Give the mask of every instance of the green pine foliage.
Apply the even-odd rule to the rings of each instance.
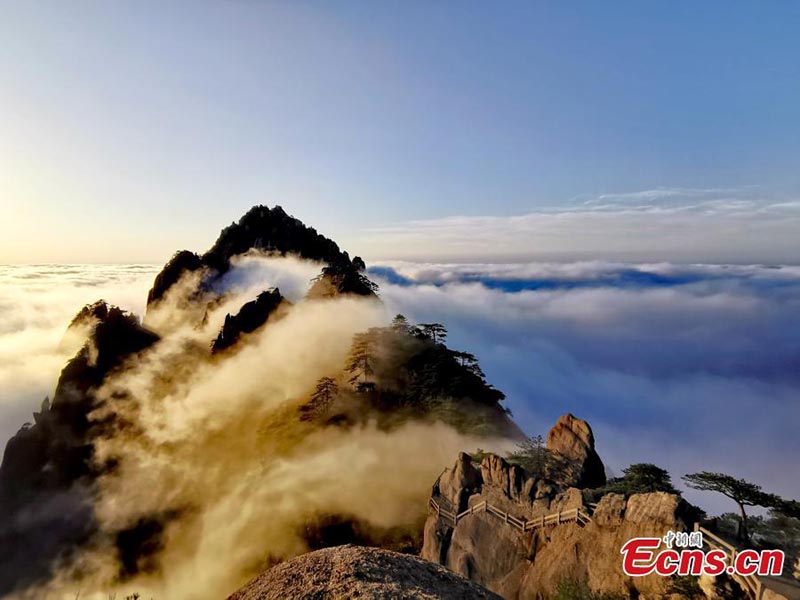
[[[506,460],[510,463],[519,465],[529,474],[537,478],[544,477],[548,471],[555,463],[557,459],[546,447],[544,439],[540,434],[536,436],[527,438],[517,445],[518,449],[507,454]]]
[[[452,350],[444,344],[448,330],[442,325],[435,322],[412,326],[403,315],[397,315],[388,327],[373,328],[354,337],[350,353],[345,363],[341,379],[350,385],[340,386],[340,395],[350,395],[352,418],[357,418],[357,407],[367,405],[371,412],[378,412],[382,425],[403,421],[410,416],[422,416],[452,424],[460,430],[478,434],[491,434],[498,421],[507,422],[506,411],[498,404],[505,398],[504,394],[488,383],[476,357],[470,353]]]

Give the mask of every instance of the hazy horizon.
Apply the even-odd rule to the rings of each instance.
[[[511,217],[483,216],[410,221],[369,228],[340,239],[309,221],[304,221],[369,262],[396,260],[419,262],[484,263],[509,263],[607,261],[634,263],[649,262],[669,262],[677,264],[798,264],[800,253],[800,201],[780,203],[748,200],[741,197],[722,200],[704,190],[666,190],[620,195],[607,194],[596,201],[584,201],[580,206],[547,210]],[[186,249],[201,254],[211,246],[219,230],[197,247],[181,246],[182,230],[176,226],[174,242],[169,250],[167,241],[158,249],[161,254],[144,260],[109,260],[106,256],[93,260],[35,260],[0,261],[7,265],[84,264],[163,264],[176,252]]]

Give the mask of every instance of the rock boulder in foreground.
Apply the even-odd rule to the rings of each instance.
[[[380,549],[346,545],[311,552],[267,570],[230,596],[228,600],[284,600],[290,598],[297,600],[348,600],[355,597],[364,600],[397,600],[401,599],[430,600],[501,600],[499,596],[455,574],[441,566],[413,556]]]

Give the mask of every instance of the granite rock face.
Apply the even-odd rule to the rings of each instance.
[[[228,600],[310,600],[314,599],[345,600],[356,598],[368,600],[500,600],[500,597],[436,564],[412,556],[380,549],[346,545],[311,552],[267,570],[230,596]]]
[[[458,457],[453,469],[445,471],[440,478],[438,483],[440,492],[452,505],[460,510],[464,510],[469,496],[477,492],[481,485],[481,472],[473,466],[472,461],[468,454],[461,452]]]
[[[571,485],[582,488],[589,488],[600,487],[606,484],[605,468],[595,449],[594,435],[591,428],[587,422],[572,415],[568,414],[560,417],[555,425],[549,432],[547,438],[547,449],[565,458],[568,464],[561,478],[568,480]]]
[[[669,530],[677,531],[691,529],[689,505],[676,494],[658,492],[626,496],[611,493],[604,495],[596,506],[585,505],[583,491],[575,482],[595,484],[605,481],[601,462],[594,448],[594,440],[589,425],[569,414],[560,419],[548,437],[548,449],[570,459],[573,470],[559,470],[560,480],[551,471],[536,479],[521,468],[496,455],[485,455],[477,466],[467,454],[461,454],[453,467],[442,474],[432,490],[432,498],[445,510],[461,512],[484,501],[514,517],[528,521],[577,508],[592,517],[585,525],[568,522],[523,533],[492,514],[480,512],[462,517],[457,524],[432,512],[425,525],[422,557],[441,564],[508,599],[534,600],[552,595],[563,580],[584,581],[592,590],[633,597],[661,598],[670,595],[671,580],[656,576],[631,579],[622,573],[620,549],[630,538],[640,536],[661,537]]]

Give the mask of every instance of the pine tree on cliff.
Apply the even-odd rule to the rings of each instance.
[[[471,353],[459,351],[453,351],[452,353],[459,364],[461,366],[483,380],[485,380],[485,375],[480,366],[477,358]]]
[[[796,500],[786,500],[780,499],[773,508],[779,513],[788,517],[796,519],[800,519],[800,503]]]
[[[760,486],[725,474],[705,471],[698,473],[684,475],[683,480],[693,489],[718,492],[733,500],[738,504],[740,512],[740,520],[738,538],[745,543],[749,543],[748,520],[745,507],[750,506],[771,507],[776,505],[780,500],[777,496],[763,492]]]
[[[346,369],[351,375],[349,382],[362,392],[375,385],[367,380],[374,374],[373,363],[373,356],[374,336],[372,330],[364,333],[356,334],[346,366]]]
[[[507,458],[509,462],[520,465],[526,471],[531,475],[535,477],[540,477],[544,476],[549,467],[554,464],[554,458],[548,450],[542,435],[536,436],[527,438],[517,444],[518,450],[507,454]]]
[[[411,327],[408,320],[403,314],[398,314],[393,318],[391,326],[393,331],[403,334],[407,334],[411,331]]]
[[[313,393],[309,405],[305,408],[306,412],[310,413],[315,417],[319,417],[327,413],[337,396],[339,389],[337,384],[333,378],[328,377],[324,377],[319,380]]]
[[[676,489],[673,487],[670,474],[665,470],[652,463],[635,463],[623,469],[623,477],[612,479],[606,487],[604,491],[624,494],[628,496],[635,494],[657,492],[678,493]]]
[[[416,326],[421,336],[432,340],[434,344],[442,344],[446,340],[447,334],[447,330],[441,323],[422,323]]]
[[[373,282],[363,273],[366,267],[363,260],[359,257],[355,257],[352,262],[347,260],[343,260],[337,261],[323,268],[321,275],[314,280],[326,279],[330,281],[337,290],[341,293],[349,293],[366,296],[376,295],[379,287]]]

